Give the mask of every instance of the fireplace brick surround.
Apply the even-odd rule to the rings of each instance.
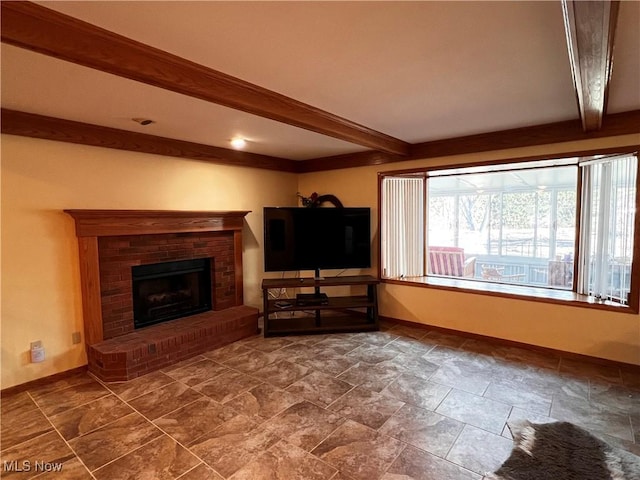
[[[215,310],[222,310],[236,305],[235,293],[233,232],[213,232],[102,237],[98,241],[103,329],[103,338],[107,339],[133,332],[134,328],[132,300],[131,296],[132,286],[131,267],[135,265],[148,264],[197,258],[211,258],[212,299]]]
[[[105,381],[121,381],[128,380],[209,350],[258,333],[258,309],[242,305],[242,236],[243,218],[249,212],[207,212],[108,210],[65,210],[75,221],[79,245],[85,340],[90,371]],[[211,268],[213,311],[198,314],[139,329],[134,329],[131,266],[196,258],[211,258]]]

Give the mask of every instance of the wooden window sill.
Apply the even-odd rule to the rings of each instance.
[[[574,291],[527,286],[506,284],[446,277],[422,277],[410,277],[391,279],[380,279],[384,283],[406,285],[493,296],[572,306],[598,309],[626,313],[637,314],[638,310],[628,305],[623,305],[609,301],[601,302],[590,296],[578,294]]]

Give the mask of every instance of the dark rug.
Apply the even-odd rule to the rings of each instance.
[[[514,439],[514,447],[510,456],[496,472],[486,478],[493,480],[640,480],[640,457],[610,445],[581,428],[566,422],[558,422],[546,424],[537,424],[524,421],[508,424]]]

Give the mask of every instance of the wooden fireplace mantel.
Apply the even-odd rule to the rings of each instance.
[[[68,209],[64,211],[75,219],[77,237],[90,237],[124,235],[192,232],[212,231],[242,230],[243,218],[251,211],[179,211],[157,210],[88,210]]]
[[[98,237],[114,236],[182,233],[220,232],[233,231],[234,254],[234,274],[236,298],[236,304],[241,305],[243,301],[242,237],[243,219],[250,211],[179,211],[157,210],[89,210],[67,209],[63,211],[74,218],[79,247],[79,253],[84,324],[85,328],[85,344],[92,345],[104,340],[100,282],[100,257]]]

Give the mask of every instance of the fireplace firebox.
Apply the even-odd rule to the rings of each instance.
[[[132,288],[134,325],[136,329],[174,319],[201,313],[212,309],[211,263],[209,258],[200,258],[187,260],[166,262],[136,266],[132,266]]]

